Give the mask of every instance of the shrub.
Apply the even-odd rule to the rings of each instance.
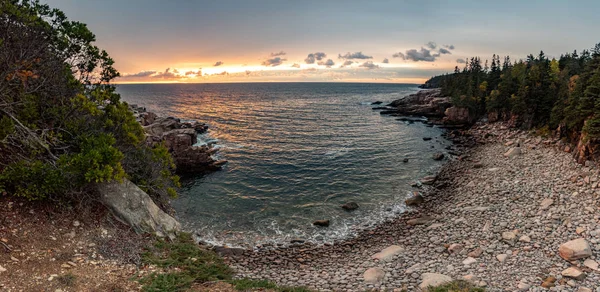
[[[48,198],[77,199],[77,194],[92,193],[92,184],[127,178],[138,184],[163,206],[178,184],[178,178],[172,174],[174,168],[171,157],[162,146],[150,150],[144,143],[144,131],[133,115],[109,82],[120,74],[113,68],[114,62],[106,52],[93,45],[95,37],[85,24],[68,20],[64,13],[36,1],[20,0],[0,0],[0,191],[34,200]]]

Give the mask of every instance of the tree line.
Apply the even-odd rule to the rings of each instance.
[[[434,77],[426,82],[426,87],[436,86],[441,87],[442,94],[451,97],[453,105],[468,108],[473,116],[482,116],[486,115],[492,119],[511,120],[515,126],[526,129],[534,129],[560,130],[561,136],[575,142],[582,132],[591,139],[600,138],[600,43],[589,50],[562,54],[559,58],[548,58],[542,50],[537,56],[530,55],[524,60],[512,61],[509,56],[502,58],[497,55],[493,55],[490,63],[487,59],[484,63],[479,57],[470,58],[462,69],[457,66],[453,73]]]

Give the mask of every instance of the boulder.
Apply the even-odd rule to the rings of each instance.
[[[373,259],[377,259],[381,261],[387,261],[391,260],[394,256],[400,254],[404,249],[403,247],[395,245],[393,245],[384,249],[380,252],[373,255],[372,257]]]
[[[421,275],[422,277],[422,281],[420,285],[419,286],[420,289],[424,291],[429,287],[434,287],[448,283],[452,281],[452,278],[448,276],[442,274],[434,273],[425,273]]]
[[[363,276],[364,278],[365,283],[370,284],[377,284],[383,281],[384,277],[385,277],[385,273],[383,269],[376,267],[374,268],[370,268],[364,272]]]
[[[317,220],[313,222],[313,225],[323,227],[328,227],[330,224],[330,220]]]
[[[599,265],[595,260],[590,259],[586,259],[583,264],[587,267],[595,271],[598,271]]]
[[[231,256],[242,255],[245,251],[244,249],[240,248],[232,248],[226,247],[218,246],[213,248],[213,251],[221,256]]]
[[[349,202],[342,205],[341,208],[347,211],[351,211],[355,210],[359,208],[359,205],[355,202]]]
[[[462,244],[458,244],[454,243],[456,244],[451,244],[448,248],[448,252],[452,254],[456,254],[461,252],[463,250],[464,246]]]
[[[570,267],[564,270],[563,270],[561,274],[562,276],[572,278],[578,280],[582,280],[587,276],[578,268],[574,267]]]
[[[408,206],[415,206],[420,204],[424,202],[424,199],[422,195],[417,192],[415,192],[412,197],[410,197],[405,200],[405,204]]]
[[[196,146],[192,146],[180,151],[171,153],[174,159],[176,166],[176,171],[179,173],[200,173],[208,171],[218,170],[227,161],[215,161],[211,156],[209,152],[209,148],[205,146],[200,147]]]
[[[483,251],[483,249],[478,247],[474,250],[468,253],[468,255],[469,257],[478,258],[482,255]]]
[[[516,147],[512,148],[505,153],[504,152],[504,157],[511,158],[518,156],[521,154],[521,148],[519,147]]]
[[[174,239],[176,233],[180,230],[180,223],[159,208],[145,192],[125,178],[122,183],[116,182],[109,182],[98,184],[97,189],[102,202],[119,220],[132,227],[137,232],[144,232],[153,233],[160,237],[167,236]]]
[[[574,239],[563,244],[559,248],[559,255],[564,259],[568,261],[572,261],[574,260],[586,258],[592,256],[592,252],[590,246],[584,238]]]
[[[475,263],[478,261],[474,258],[472,257],[468,257],[464,260],[462,261],[463,265],[470,265]]]
[[[197,135],[195,129],[176,129],[163,133],[162,140],[165,141],[165,145],[170,152],[175,152],[175,153],[184,151],[188,148],[192,147],[192,145],[196,143],[197,139]]]
[[[423,225],[428,223],[434,220],[435,219],[429,216],[422,216],[422,217],[411,219],[407,221],[407,224],[410,225]]]
[[[540,209],[544,210],[550,208],[548,207],[554,203],[553,199],[547,198],[545,198],[540,204]]]
[[[468,108],[464,108],[452,106],[452,107],[447,108],[444,113],[445,117],[444,115],[443,122],[446,124],[469,124],[473,122],[474,118],[470,113],[469,109]]]
[[[153,136],[161,137],[163,133],[167,132],[174,129],[179,128],[180,126],[179,122],[175,119],[171,118],[157,118],[154,123],[151,124],[143,127],[146,133]]]
[[[506,254],[500,254],[496,256],[497,260],[500,262],[504,262],[508,257],[508,255]]]
[[[443,153],[439,152],[432,154],[432,158],[437,161],[444,159],[444,157],[445,157]]]

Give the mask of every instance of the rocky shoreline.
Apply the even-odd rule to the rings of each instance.
[[[135,105],[131,105],[130,108],[134,114],[137,120],[143,127],[146,134],[146,142],[150,147],[163,142],[173,157],[176,166],[176,170],[179,174],[194,173],[203,173],[218,170],[228,161],[222,160],[216,160],[211,156],[217,153],[218,149],[212,147],[212,145],[194,146],[197,143],[198,135],[207,132],[208,128],[206,124],[194,121],[188,122],[182,122],[181,119],[172,117],[160,117],[152,112],[147,112],[145,108]]]
[[[331,245],[317,245],[299,242],[285,248],[267,246],[249,250],[217,248],[241,277],[272,280],[282,285],[305,286],[321,291],[362,291],[366,290],[417,291],[420,286],[450,279],[465,279],[490,291],[600,291],[600,277],[596,255],[600,253],[599,171],[590,164],[586,167],[577,163],[565,150],[560,141],[549,138],[534,137],[524,132],[512,130],[500,123],[489,124],[483,123],[463,131],[450,131],[447,136],[466,142],[471,148],[446,164],[435,178],[428,178],[429,185],[416,189],[423,200],[417,199],[412,207],[395,219],[382,224],[375,229],[363,231],[354,238]]]

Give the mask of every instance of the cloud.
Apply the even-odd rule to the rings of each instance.
[[[173,73],[178,74],[179,74],[179,70],[175,69],[174,68]]]
[[[220,73],[214,73],[210,75],[221,75],[222,76],[230,74],[226,71],[224,71]]]
[[[202,76],[202,68],[198,68],[200,69],[197,71],[189,71],[185,72],[185,76],[189,76],[193,75],[198,76]]]
[[[437,46],[438,45],[434,42],[431,41],[427,43],[426,46],[427,47],[432,50],[436,49]]]
[[[217,61],[213,66],[215,67],[220,66],[224,64],[225,63],[221,61]]]
[[[151,76],[151,78],[158,78],[167,79],[180,78],[175,73],[170,71],[170,68],[166,68],[164,72],[160,72],[156,74]]]
[[[455,48],[455,46],[453,45],[444,45],[444,47],[450,50],[454,50]]]
[[[317,61],[320,61],[324,59],[327,55],[325,53],[321,52],[315,52],[317,53],[312,53],[308,54],[307,58],[305,58],[305,59],[306,64],[314,64],[316,60]]]
[[[266,60],[261,63],[261,65],[269,67],[275,67],[280,65],[283,64],[284,61],[287,61],[287,59],[283,59],[280,57],[274,57],[276,58],[268,59]]]
[[[465,59],[457,59],[456,62],[459,63],[463,64],[467,62],[466,61]]]
[[[318,65],[325,66],[328,68],[330,68],[336,64],[330,59],[326,60],[328,61],[322,62],[324,61],[318,62]]]
[[[317,70],[317,68],[311,67],[313,68],[309,68],[301,70],[301,72],[316,72]]]
[[[296,63],[295,62],[292,66],[291,64],[291,67],[296,68],[300,68],[300,65]]]
[[[275,53],[271,53],[270,56],[273,57],[281,56],[286,55],[286,52],[282,51]]]
[[[408,50],[404,53],[397,53],[392,56],[401,58],[405,60],[409,60],[417,62],[419,61],[430,62],[434,62],[440,55],[439,53],[435,54],[431,54],[431,50],[426,49],[422,47],[421,48],[420,50],[412,49]]]
[[[374,57],[365,55],[361,52],[359,52],[351,53],[349,52],[344,55],[338,54],[338,58],[343,59],[371,59]]]
[[[452,54],[450,51],[444,48],[440,48],[438,52],[441,54]]]
[[[348,60],[344,62],[340,67],[341,68],[342,68],[352,65],[354,62],[350,60]]]
[[[387,63],[385,64],[389,63],[389,59],[388,58],[384,58],[382,62],[383,63]]]
[[[367,61],[362,64],[358,66],[361,67],[366,68],[370,70],[372,69],[376,69],[379,68],[379,65],[374,64],[372,61]]]
[[[135,78],[144,77],[148,77],[158,72],[156,71],[141,71],[141,72],[130,74],[125,74],[121,77],[128,78]]]

